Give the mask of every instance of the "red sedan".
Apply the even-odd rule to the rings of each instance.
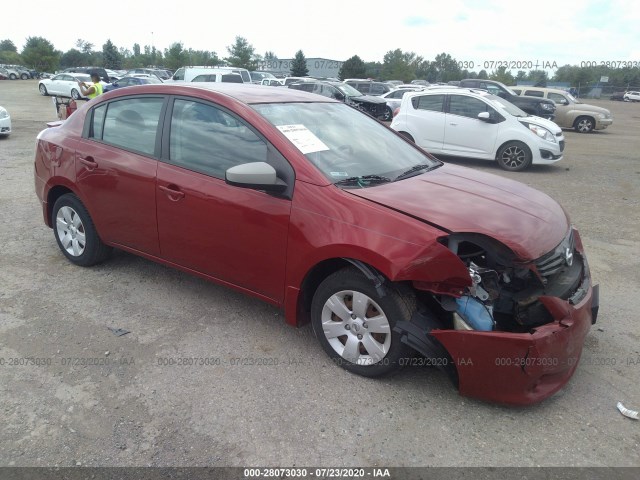
[[[508,404],[530,404],[550,396],[568,382],[578,363],[585,337],[598,312],[598,287],[592,285],[580,236],[561,207],[547,195],[514,181],[440,162],[367,115],[340,102],[296,90],[224,83],[212,85],[151,85],[113,91],[86,103],[63,123],[39,133],[35,161],[35,182],[44,217],[65,257],[79,266],[90,266],[105,260],[115,247],[242,291],[284,309],[286,321],[295,326],[310,322],[324,350],[343,367],[361,375],[376,376],[415,362],[438,366],[449,375],[461,394]]]

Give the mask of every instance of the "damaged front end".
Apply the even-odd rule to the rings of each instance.
[[[591,285],[589,269],[578,232],[571,227],[568,234],[553,250],[532,261],[523,261],[504,245],[484,235],[469,233],[455,233],[440,239],[441,243],[458,256],[469,272],[470,284],[453,295],[433,293],[418,281],[412,282],[424,307],[411,321],[396,327],[402,334],[403,341],[424,355],[446,359],[447,370],[463,395],[510,404],[528,404],[540,401],[556,392],[568,381],[577,365],[585,338],[592,323],[596,321],[598,309],[598,287]]]

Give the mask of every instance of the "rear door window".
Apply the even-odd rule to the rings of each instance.
[[[412,102],[414,108],[418,110],[423,110],[439,112],[443,112],[443,103],[445,95],[423,95],[411,98]]]

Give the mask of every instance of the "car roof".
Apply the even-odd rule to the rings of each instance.
[[[196,90],[215,92],[226,95],[246,104],[275,103],[310,102],[340,103],[338,101],[299,90],[286,88],[278,89],[265,88],[263,85],[218,82],[218,83],[197,82],[195,83],[176,83],[150,84],[137,87],[135,94],[139,95],[146,94],[162,94],[185,95],[192,94]],[[119,97],[118,89],[108,93]],[[121,95],[131,95],[130,92]]]

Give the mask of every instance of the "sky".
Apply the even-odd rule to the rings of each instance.
[[[20,51],[28,37],[39,36],[49,40],[57,50],[66,51],[74,47],[78,38],[92,43],[98,51],[109,38],[116,47],[132,50],[134,43],[153,46],[162,51],[177,41],[186,49],[215,51],[219,57],[228,56],[227,47],[233,44],[236,36],[245,37],[259,55],[271,50],[280,59],[292,58],[297,50],[302,50],[307,58],[317,57],[343,61],[357,54],[365,61],[382,61],[386,52],[397,49],[415,53],[428,61],[443,52],[479,71],[479,65],[495,65],[500,62],[524,66],[539,64],[539,69],[554,70],[553,65],[579,65],[583,62],[634,61],[640,64],[640,3],[635,0],[528,0],[511,0],[383,1],[322,0],[313,2],[300,0],[242,0],[237,3],[193,0],[184,3],[141,0],[126,2],[105,1],[67,4],[70,8],[58,8],[52,0],[12,0],[1,11],[0,40],[11,39]]]

